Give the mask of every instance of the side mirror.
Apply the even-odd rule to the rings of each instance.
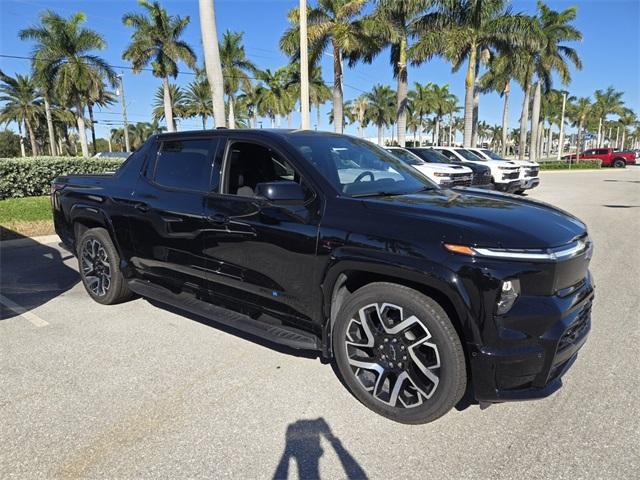
[[[263,198],[275,203],[283,202],[300,203],[305,200],[305,193],[301,185],[293,181],[280,181],[276,182],[269,182],[259,183],[256,185],[255,192],[256,197]]]

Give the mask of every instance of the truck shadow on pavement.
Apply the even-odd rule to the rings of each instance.
[[[292,460],[295,460],[297,467],[297,477],[304,480],[315,479],[320,479],[319,462],[324,453],[321,443],[323,437],[332,447],[339,459],[345,475],[339,477],[353,480],[368,478],[364,470],[333,433],[324,418],[310,420],[300,420],[288,425],[286,432],[286,446],[273,476],[274,480],[288,479]]]
[[[45,304],[75,286],[80,280],[76,269],[66,265],[64,261],[73,257],[72,253],[62,252],[54,247],[37,242],[27,237],[15,234],[15,240],[3,241],[0,245],[0,320],[11,318]]]

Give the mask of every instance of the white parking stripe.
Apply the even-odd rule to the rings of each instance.
[[[9,309],[13,311],[30,322],[37,327],[43,327],[49,325],[49,323],[43,319],[31,312],[26,310],[25,308],[17,304],[11,300],[0,294],[0,303]]]

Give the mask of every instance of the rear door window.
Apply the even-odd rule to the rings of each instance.
[[[216,149],[219,140],[210,138],[200,139],[176,139],[166,140],[161,143],[157,156],[153,178],[156,183],[162,186],[176,189],[206,192],[210,190],[210,185],[217,185],[219,178],[212,178],[212,166]],[[215,172],[215,177],[219,176],[219,172]]]

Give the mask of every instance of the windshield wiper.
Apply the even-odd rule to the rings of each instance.
[[[350,195],[353,198],[375,197],[378,196],[392,196],[405,195],[408,193],[406,192],[397,192],[381,191],[378,191],[374,192],[368,192]]]

